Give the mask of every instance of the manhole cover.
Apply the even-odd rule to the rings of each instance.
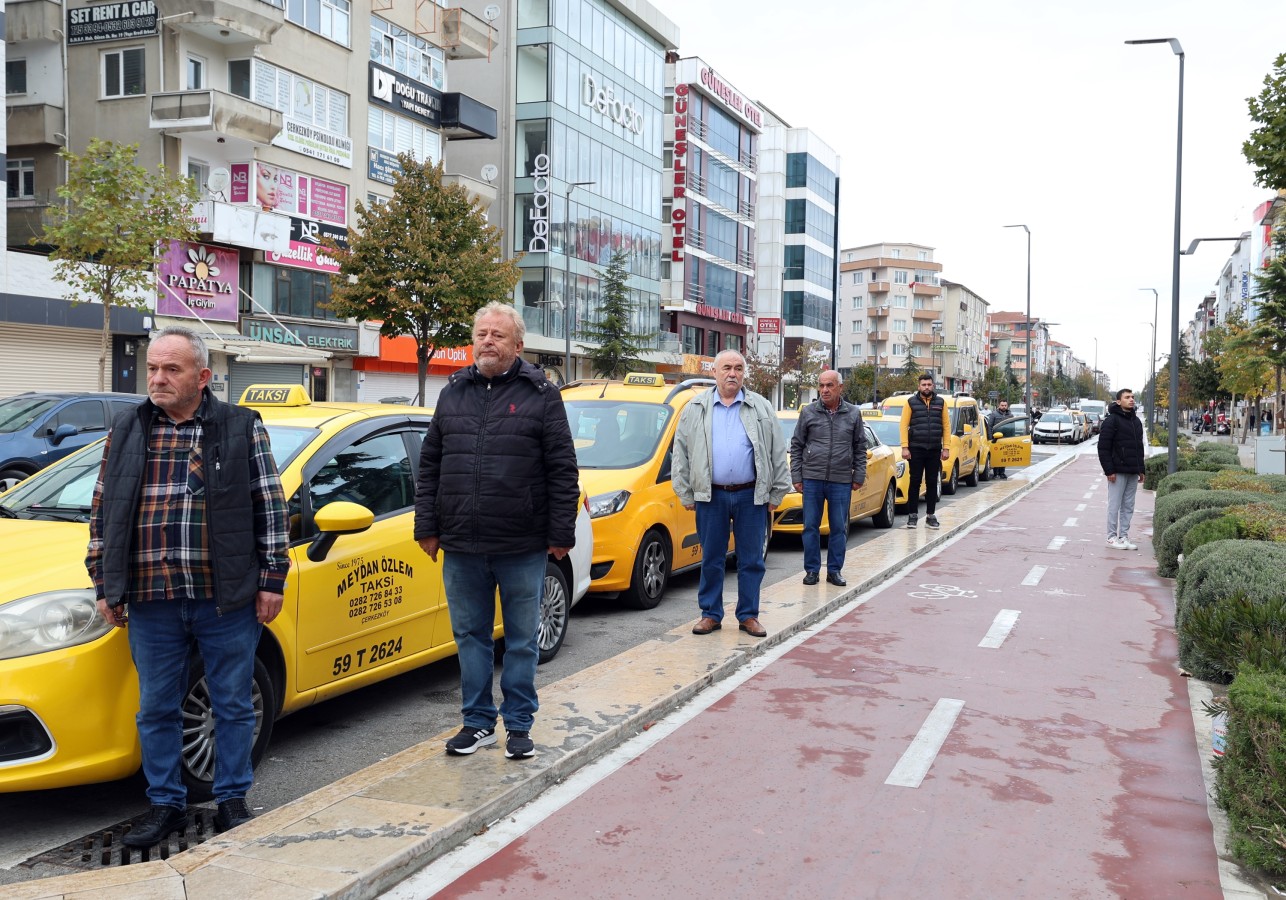
[[[188,807],[188,827],[182,832],[174,832],[157,845],[147,848],[129,848],[120,842],[142,815],[77,839],[24,861],[23,867],[47,865],[82,870],[90,870],[165,859],[209,840],[215,833],[213,824],[214,810],[198,807]]]

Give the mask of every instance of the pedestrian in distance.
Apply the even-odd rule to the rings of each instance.
[[[97,595],[99,612],[114,626],[125,627],[139,682],[138,728],[150,810],[121,840],[128,847],[151,847],[187,825],[187,794],[181,771],[185,733],[182,706],[192,648],[200,653],[214,718],[216,829],[224,831],[253,818],[245,799],[253,781],[252,751],[256,725],[253,697],[255,653],[262,628],[281,612],[289,564],[287,507],[266,431],[256,411],[219,401],[209,390],[208,350],[199,335],[175,325],[153,335],[147,354],[147,400],[113,419],[92,501],[86,564]]]
[[[803,518],[804,584],[818,584],[820,568],[820,526],[824,504],[828,514],[827,582],[839,586],[847,585],[843,575],[851,495],[864,484],[866,473],[866,442],[864,421],[859,408],[843,399],[839,373],[828,369],[819,376],[819,398],[802,409],[790,445],[791,480],[795,490],[803,495]]]
[[[539,654],[538,631],[547,555],[562,559],[574,545],[579,487],[575,450],[561,395],[540,368],[520,358],[526,332],[522,317],[510,304],[493,302],[476,311],[473,329],[474,364],[453,374],[440,395],[422,447],[415,503],[414,538],[433,561],[443,552],[442,577],[459,661],[463,728],[445,743],[448,755],[467,755],[496,742],[497,716],[504,718],[507,758],[524,759],[536,754],[530,734],[538,706],[535,678]],[[501,679],[502,703],[498,710],[493,698],[495,596],[499,590],[505,637]]]
[[[1130,389],[1120,389],[1116,395],[1116,401],[1110,404],[1100,431],[1098,456],[1108,483],[1107,546],[1114,549],[1137,550],[1137,545],[1128,540],[1138,484],[1144,480],[1145,447],[1143,425],[1136,413],[1134,395]]]
[[[1000,399],[995,410],[987,416],[988,441],[990,440],[997,424],[1010,416],[1010,408],[1008,400]],[[1006,480],[1008,476],[1004,467],[993,467],[993,476],[1000,480]]]
[[[909,510],[907,528],[918,528],[918,498],[920,486],[923,480],[926,488],[926,526],[936,530],[941,526],[935,514],[940,477],[941,463],[949,458],[949,451],[943,444],[950,431],[949,412],[942,397],[935,392],[933,375],[923,373],[918,382],[918,392],[910,397],[902,411],[900,427],[903,459],[909,462],[908,506]]]
[[[744,387],[746,360],[737,351],[725,350],[714,359],[716,387],[699,395],[683,409],[676,430],[672,468],[672,487],[685,509],[695,510],[697,531],[703,554],[698,593],[701,616],[692,631],[701,636],[720,629],[724,613],[723,592],[726,558],[731,531],[736,543],[738,595],[735,613],[740,629],[757,638],[767,634],[759,619],[760,590],[765,571],[764,550],[771,515],[790,488],[784,436],[770,401]]]

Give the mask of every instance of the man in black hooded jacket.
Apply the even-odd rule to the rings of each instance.
[[[1144,480],[1145,446],[1143,424],[1136,414],[1133,391],[1121,388],[1116,394],[1117,400],[1110,405],[1101,427],[1098,448],[1099,460],[1109,484],[1108,493],[1107,546],[1114,549],[1137,550],[1137,545],[1130,542],[1128,535],[1133,513],[1137,485]]]

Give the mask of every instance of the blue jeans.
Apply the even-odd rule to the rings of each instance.
[[[849,482],[838,483],[815,479],[804,479],[803,484],[803,511],[804,527],[803,534],[804,568],[807,573],[818,573],[820,568],[820,525],[824,502],[828,515],[829,534],[827,548],[827,572],[838,574],[842,571],[845,560],[848,522],[852,488]]]
[[[444,553],[443,578],[461,673],[462,714],[465,727],[494,728],[499,713],[508,731],[530,731],[538,705],[535,677],[539,655],[538,632],[547,553],[543,550],[517,554],[472,554],[449,551]],[[498,712],[493,697],[494,650],[493,631],[496,589],[499,587],[505,642],[501,680],[502,703]]]
[[[738,581],[738,596],[735,615],[739,622],[759,616],[760,589],[765,573],[763,547],[768,525],[768,506],[754,504],[754,487],[738,491],[712,490],[712,501],[695,503],[697,533],[703,555],[700,573],[698,599],[702,616],[721,621],[724,615],[723,589],[730,533],[735,538]]]
[[[131,653],[139,677],[140,709],[137,718],[149,803],[185,809],[188,796],[181,775],[184,722],[181,705],[188,686],[188,665],[193,641],[202,658],[215,725],[216,760],[213,787],[216,802],[246,797],[254,779],[251,755],[254,738],[255,716],[252,698],[255,651],[262,628],[253,602],[237,610],[218,615],[213,600],[177,600],[130,603],[127,629]]]

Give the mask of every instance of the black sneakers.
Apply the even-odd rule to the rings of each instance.
[[[907,519],[906,528],[910,529],[914,529],[918,527],[918,515],[914,514],[910,514]]]
[[[928,515],[926,519],[926,525],[932,529],[940,529],[940,524],[935,515]]]
[[[446,742],[447,753],[451,755],[470,755],[483,746],[495,744],[497,739],[494,728],[481,728],[464,726],[459,733]]]
[[[528,731],[507,731],[506,749],[505,754],[508,759],[518,759],[529,758],[535,755],[535,746]]]

